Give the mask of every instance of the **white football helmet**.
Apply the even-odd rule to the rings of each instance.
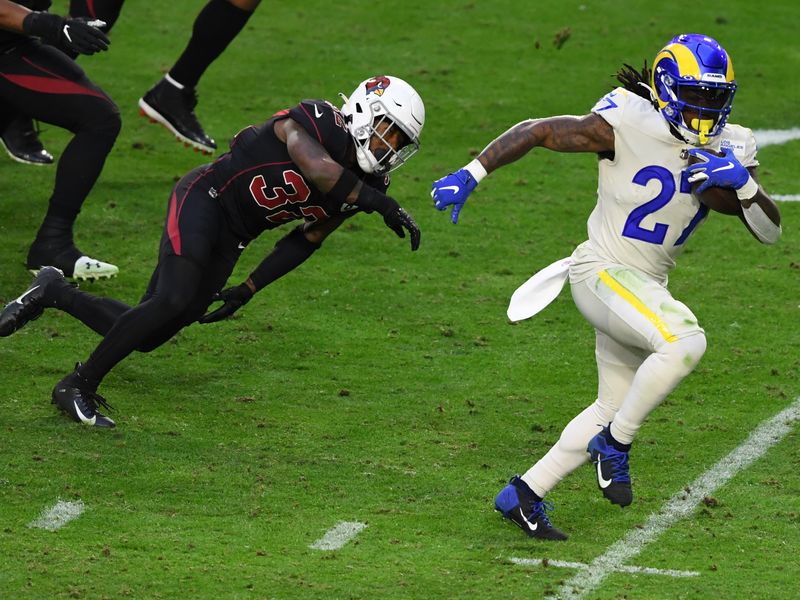
[[[401,165],[419,149],[419,137],[424,124],[425,116],[424,105],[418,93],[404,80],[391,76],[376,76],[362,82],[349,97],[340,94],[344,102],[341,112],[345,117],[349,131],[355,142],[357,161],[362,172],[380,175],[387,174]],[[408,143],[396,150],[390,145],[378,131],[378,126],[384,121],[390,125],[396,125],[408,139]],[[370,141],[374,135],[383,142],[384,148],[376,153],[370,149]],[[388,126],[383,132],[389,131]]]

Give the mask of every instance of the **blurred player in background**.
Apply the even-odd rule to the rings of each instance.
[[[87,360],[55,386],[52,401],[75,421],[99,427],[114,427],[114,421],[97,411],[98,405],[108,406],[95,390],[108,372],[135,349],[146,353],[162,345],[184,327],[198,320],[207,324],[227,317],[249,301],[256,292],[303,263],[344,220],[360,211],[380,213],[386,225],[402,238],[409,232],[412,252],[419,247],[420,232],[412,217],[385,193],[389,185],[389,174],[417,151],[425,117],[423,101],[410,85],[398,78],[383,76],[364,81],[345,102],[341,111],[324,100],[306,100],[291,109],[281,111],[261,125],[244,128],[232,141],[230,150],[214,162],[192,170],[177,183],[170,196],[157,266],[142,301],[133,308],[116,300],[94,296],[67,284],[57,269],[44,268],[25,292],[0,312],[0,336],[8,336],[49,308],[59,308],[105,337]],[[306,221],[284,236],[244,283],[221,291],[245,246],[264,231],[298,219]],[[222,306],[205,315],[214,300],[223,301]]]
[[[164,126],[186,145],[207,154],[213,153],[217,147],[215,141],[206,134],[194,111],[197,103],[196,86],[209,65],[222,53],[243,28],[259,4],[261,0],[210,0],[196,17],[190,39],[185,49],[168,73],[139,100],[140,114]],[[50,164],[54,159],[40,141],[29,112],[23,112],[9,119],[8,124],[0,127],[2,141],[9,155],[17,161],[30,164]],[[105,25],[99,28],[108,33],[120,15],[124,0],[70,0],[70,17],[104,21]],[[21,4],[36,4],[38,0],[30,0]],[[49,0],[37,4],[50,5]]]
[[[116,266],[90,257],[76,247],[73,238],[73,227],[84,201],[100,174],[107,156],[114,144],[121,126],[119,111],[111,99],[97,86],[89,80],[81,68],[56,46],[76,53],[91,54],[107,49],[109,41],[102,31],[85,20],[68,18],[44,12],[50,4],[49,0],[34,0],[15,2],[0,0],[0,131],[9,119],[22,112],[39,120],[65,128],[74,133],[58,163],[53,191],[45,218],[27,255],[27,267],[35,272],[46,264],[58,267],[66,276],[81,279],[94,279],[114,276],[118,271]],[[27,193],[24,191],[6,190],[6,193]],[[23,4],[39,10],[32,11]]]
[[[519,122],[492,142],[468,166],[433,183],[432,196],[439,211],[452,206],[452,223],[456,223],[466,199],[484,176],[539,147],[561,152],[588,152],[597,154],[599,171],[597,204],[588,220],[588,240],[577,247],[570,259],[561,261],[561,285],[568,276],[575,305],[596,330],[597,400],[567,424],[555,446],[521,477],[515,476],[496,498],[495,508],[533,537],[563,541],[567,536],[549,523],[543,498],[565,476],[589,460],[595,464],[598,485],[608,500],[623,507],[633,502],[628,459],[633,440],[648,414],[694,369],[706,350],[706,335],[689,308],[672,297],[667,288],[667,275],[689,236],[706,217],[709,209],[693,195],[692,184],[702,181],[694,192],[698,197],[708,189],[723,194],[750,232],[762,243],[775,244],[781,233],[779,210],[757,182],[756,142],[750,129],[727,123],[736,87],[731,59],[718,43],[705,35],[687,34],[676,37],[656,55],[652,71],[645,66],[641,73],[626,65],[617,75],[621,85],[598,101],[589,115],[552,117]],[[687,156],[700,162],[687,165]]]

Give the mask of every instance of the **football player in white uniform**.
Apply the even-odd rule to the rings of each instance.
[[[530,119],[517,124],[489,144],[474,161],[434,183],[432,193],[437,210],[452,207],[451,218],[455,224],[467,198],[484,176],[518,159],[537,146],[560,152],[591,152],[599,155],[598,201],[588,220],[588,240],[577,247],[569,260],[561,261],[564,282],[568,276],[575,305],[596,330],[598,398],[566,426],[554,447],[521,477],[516,477],[497,495],[494,507],[532,537],[561,540],[567,536],[550,524],[543,497],[568,474],[590,459],[596,466],[598,486],[611,502],[625,507],[633,500],[627,459],[632,441],[647,416],[696,366],[706,350],[706,337],[691,309],[671,296],[666,286],[668,274],[689,237],[710,210],[696,198],[707,189],[728,195],[743,223],[761,243],[774,244],[781,234],[779,210],[757,182],[756,142],[750,129],[727,123],[737,85],[730,57],[714,39],[694,33],[675,37],[657,54],[651,71],[646,65],[640,72],[627,65],[617,73],[621,85],[600,99],[588,115]]]

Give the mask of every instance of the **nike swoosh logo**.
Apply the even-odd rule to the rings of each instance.
[[[606,480],[603,476],[601,466],[601,462],[598,457],[598,460],[596,464],[598,481],[600,487],[604,489],[608,487],[612,483],[611,479]]]
[[[461,189],[457,186],[443,186],[437,189],[441,190],[439,191],[451,190],[455,193],[456,193]]]
[[[729,170],[734,168],[734,164],[732,162],[728,162],[726,166],[715,168],[717,169],[712,170],[713,173],[721,171]]]
[[[245,249],[246,247],[246,245],[240,242],[238,245],[238,249]]]
[[[72,40],[70,36],[68,31],[70,27],[70,25],[64,25],[63,29],[63,33],[69,42],[72,42]]]
[[[96,415],[91,417],[91,419],[88,418],[83,414],[78,406],[77,401],[73,400],[73,405],[77,415],[82,422],[89,425],[94,425],[96,421]]]
[[[530,531],[536,531],[538,527],[538,521],[534,523],[531,523],[525,516],[521,508],[520,509],[520,515],[524,521],[528,526]]]
[[[314,110],[315,116],[316,118],[320,118],[322,117],[322,113],[319,110],[318,106],[316,105],[314,105]]]
[[[19,297],[15,300],[15,302],[21,305],[23,304],[22,300],[29,294],[31,293],[40,287],[41,286],[37,285],[27,290]]]
[[[355,210],[359,207],[355,205],[347,203],[343,203],[340,209],[340,212],[345,212]]]

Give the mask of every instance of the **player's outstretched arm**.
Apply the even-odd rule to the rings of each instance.
[[[338,216],[319,222],[300,225],[278,241],[270,254],[258,265],[245,282],[221,291],[212,298],[213,302],[223,302],[222,306],[208,313],[199,319],[200,323],[211,323],[227,318],[248,302],[260,290],[279,278],[293,270],[308,259],[321,245],[325,238],[343,223],[345,217]]]
[[[364,183],[351,171],[332,159],[323,146],[311,137],[301,126],[291,119],[284,119],[275,123],[275,132],[278,138],[286,143],[289,155],[305,176],[312,181],[317,188],[336,201],[360,206],[366,212],[377,212],[383,216],[385,224],[403,239],[409,233],[412,251],[418,250],[420,240],[420,230],[412,216],[406,211],[392,198]]]
[[[614,129],[601,117],[593,113],[585,116],[564,116],[527,120],[513,126],[490,143],[476,158],[463,168],[440,179],[433,183],[431,195],[438,210],[444,210],[452,205],[451,221],[455,224],[466,199],[484,177],[495,170],[520,159],[536,146],[560,152],[584,152],[601,153],[614,151]]]

